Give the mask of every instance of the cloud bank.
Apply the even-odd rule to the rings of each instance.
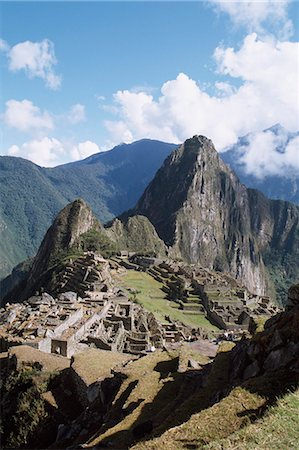
[[[54,138],[45,137],[41,139],[35,139],[25,143],[20,146],[14,145],[9,148],[7,154],[11,156],[20,156],[29,160],[41,166],[46,167],[51,167],[56,165],[58,161],[62,159],[66,153],[64,148],[62,144],[59,140]]]
[[[208,3],[213,6],[216,11],[219,12],[228,14],[232,22],[238,27],[244,27],[249,32],[256,32],[260,35],[267,35],[272,31],[275,35],[281,39],[287,39],[293,34],[293,26],[292,21],[288,19],[288,13],[287,11],[290,0],[235,0],[208,0]]]
[[[76,144],[64,143],[58,139],[50,137],[44,137],[40,139],[33,139],[25,143],[20,146],[16,145],[12,145],[6,153],[10,156],[20,156],[29,160],[43,167],[53,167],[71,160],[79,160],[101,151],[101,150],[97,144],[91,141],[87,141]]]
[[[11,72],[16,72],[24,70],[29,78],[35,78],[35,77],[43,79],[48,87],[53,90],[57,90],[61,85],[61,76],[55,73],[54,67],[57,63],[54,48],[54,43],[47,39],[37,42],[25,41],[17,44],[10,48],[8,44],[3,40],[0,41],[0,50],[6,53],[8,60],[8,67]]]
[[[22,132],[28,132],[46,130],[44,129],[50,130],[54,128],[54,124],[53,119],[50,114],[46,111],[42,111],[30,101],[25,99],[25,100],[20,101],[12,99],[6,102],[6,109],[4,113],[4,121],[8,126],[16,129]]]
[[[260,132],[252,133],[246,138],[246,143],[239,146],[237,150],[238,156],[238,164],[244,166],[245,173],[253,175],[257,178],[262,179],[268,176],[276,175],[285,176],[289,176],[293,174],[299,177],[299,134],[292,136],[284,129],[280,127],[276,131],[272,130],[268,130]]]
[[[114,94],[114,104],[119,120],[105,122],[106,126],[116,141],[128,142],[145,137],[178,143],[195,134],[204,134],[211,138],[219,151],[223,151],[226,147],[235,143],[238,137],[253,131],[259,131],[270,127],[278,122],[291,131],[299,129],[297,88],[298,76],[298,43],[259,39],[256,34],[252,33],[246,37],[239,49],[220,47],[216,48],[214,55],[219,76],[226,76],[226,81],[216,83],[217,94],[211,95],[202,89],[196,82],[183,73],[179,74],[176,79],[167,81],[161,86],[161,96],[157,99],[145,92],[119,91]],[[240,85],[237,89],[229,82],[233,79],[238,79]]]

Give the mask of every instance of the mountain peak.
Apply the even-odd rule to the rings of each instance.
[[[219,158],[218,154],[211,140],[204,136],[196,135],[188,139],[181,145],[165,160],[163,164],[137,204],[135,210],[136,214],[146,215],[157,229],[159,235],[167,245],[173,245],[175,240],[175,225],[177,213],[192,194],[193,190],[198,191],[202,199],[208,185],[214,192],[216,188],[211,186],[217,178],[217,174],[223,171],[229,171]]]
[[[91,210],[84,200],[80,199],[76,199],[64,207],[57,216],[47,232],[40,246],[33,265],[28,282],[28,288],[39,278],[41,274],[47,270],[55,258],[58,254],[71,248],[82,234],[93,228],[102,228],[100,222],[96,219]]]
[[[186,141],[168,157],[139,201],[134,212],[148,217],[155,227],[160,237],[167,245],[172,247],[174,253],[190,263],[200,263],[202,266],[231,273],[251,290],[264,294],[267,290],[267,283],[264,264],[259,255],[257,242],[251,228],[251,212],[247,190],[229,168],[221,160],[211,140],[204,136],[196,135]]]
[[[188,154],[190,155],[192,154],[197,156],[205,154],[209,154],[214,156],[218,154],[214,146],[212,141],[208,138],[202,135],[194,135],[193,137],[188,139],[181,145],[177,148],[178,155]]]
[[[187,145],[194,145],[198,147],[198,149],[202,148],[203,147],[209,147],[214,150],[215,150],[212,140],[203,135],[194,135],[194,136],[186,140],[185,143]]]
[[[49,229],[46,236],[49,234],[53,238],[52,246],[59,248],[63,250],[72,246],[78,237],[83,233],[87,231],[94,226],[97,220],[94,216],[92,211],[85,201],[79,198],[65,206],[60,212]]]

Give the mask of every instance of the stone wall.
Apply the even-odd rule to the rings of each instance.
[[[55,328],[54,332],[54,336],[58,336],[62,334],[65,331],[72,325],[74,324],[81,319],[82,319],[84,313],[82,307],[77,309],[72,313],[69,316],[66,320],[62,322],[62,324]]]

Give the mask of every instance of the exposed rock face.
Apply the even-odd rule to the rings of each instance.
[[[141,216],[134,216],[127,219],[115,219],[112,223],[110,227],[106,229],[109,238],[117,244],[117,246],[120,250],[127,249],[134,252],[152,253],[161,255],[165,255],[166,247],[163,241],[159,237],[154,227],[148,219],[147,217]]]
[[[299,284],[298,284],[291,287],[288,292],[288,298],[287,303],[286,305],[288,309],[290,309],[295,306],[297,305],[298,307],[299,303]]]
[[[251,235],[250,222],[250,213],[247,190],[221,160],[211,141],[200,135],[188,140],[167,159],[141,198],[136,207],[136,212],[147,216],[155,226],[159,235],[168,245],[172,245],[175,252],[191,263],[199,263],[206,267],[230,272],[237,278],[241,280],[252,290],[259,293],[264,293],[267,288],[267,280],[264,265],[258,251],[256,239]]]
[[[44,272],[46,272],[53,263],[53,259],[60,253],[67,250],[76,245],[79,236],[93,228],[104,229],[94,216],[91,210],[83,200],[78,199],[66,206],[58,215],[51,226],[48,230],[34,259],[33,264],[28,276],[23,293],[22,298],[26,298],[26,296],[30,295],[37,282]],[[36,286],[38,289],[40,286]]]
[[[299,302],[287,311],[274,316],[265,323],[265,330],[261,333],[256,334],[251,340],[247,340],[238,344],[232,351],[232,364],[231,379],[235,382],[238,380],[246,380],[258,375],[262,375],[266,372],[275,372],[279,370],[284,370],[288,372],[291,379],[292,373],[297,375],[298,380],[299,364]],[[298,286],[294,286],[294,289],[298,288]]]
[[[229,272],[244,283],[250,290],[262,294],[267,293],[271,284],[262,256],[272,250],[294,253],[297,249],[294,239],[298,239],[299,208],[287,202],[269,200],[257,191],[250,190],[240,183],[237,177],[221,160],[211,141],[203,136],[194,136],[183,144],[168,157],[146,190],[136,206],[134,212],[148,217],[166,244],[172,246],[172,252],[191,263],[199,263],[206,267]]]
[[[116,219],[106,228],[96,219],[88,205],[83,200],[78,199],[68,205],[60,212],[47,232],[34,259],[26,265],[27,269],[19,277],[9,276],[1,286],[4,296],[0,297],[3,302],[9,301],[24,300],[42,288],[55,291],[55,284],[59,285],[59,281],[64,272],[60,266],[70,250],[71,255],[83,253],[83,250],[91,250],[84,248],[84,238],[87,232],[91,232],[91,240],[99,247],[95,250],[101,252],[109,247],[115,252],[123,250],[134,252],[164,256],[166,252],[166,246],[157,234],[154,227],[145,216],[137,216],[128,218]]]
[[[33,267],[30,276],[35,277],[42,273],[47,268],[52,256],[73,246],[80,235],[95,227],[103,228],[94,216],[91,210],[83,200],[78,199],[69,204],[60,212],[47,232],[42,242],[34,261]]]

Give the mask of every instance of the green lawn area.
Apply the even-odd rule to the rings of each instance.
[[[286,396],[278,400],[277,404],[269,409],[263,417],[254,423],[249,425],[234,433],[226,439],[220,440],[203,447],[210,450],[220,450],[224,449],[229,450],[252,450],[263,449],[267,450],[298,449],[299,435],[299,391],[287,394]]]
[[[165,293],[161,290],[163,284],[157,281],[147,273],[133,270],[127,270],[125,274],[120,276],[119,277],[118,281],[123,288],[128,289],[130,288],[140,292],[136,296],[136,301],[140,304],[147,310],[153,313],[158,320],[165,323],[165,316],[170,316],[172,319],[180,321],[185,324],[196,328],[201,327],[210,330],[217,330],[217,328],[210,323],[205,317],[204,315],[183,313],[183,311],[178,309],[178,304],[165,298]]]

